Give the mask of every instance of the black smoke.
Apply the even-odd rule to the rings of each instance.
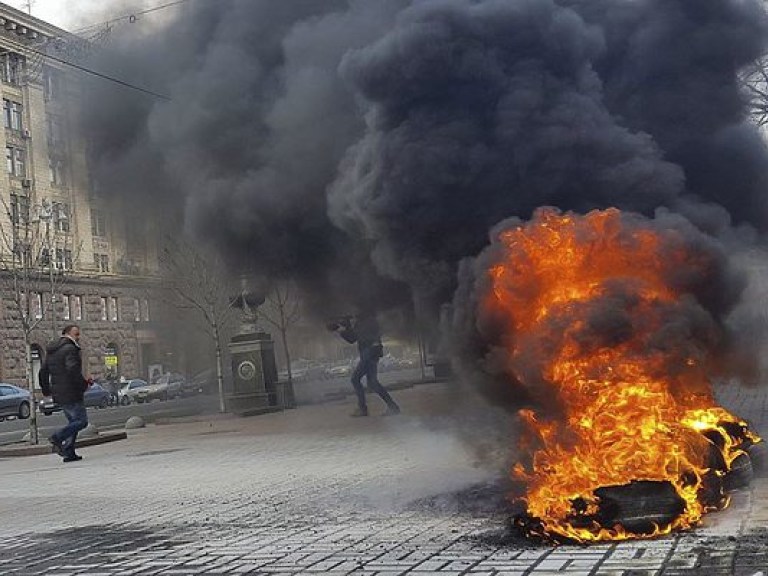
[[[165,224],[176,234],[175,220],[180,217],[186,232],[212,245],[233,269],[253,271],[268,277],[293,278],[301,283],[319,313],[328,314],[347,312],[362,300],[375,299],[385,306],[409,300],[403,286],[377,274],[370,262],[368,242],[334,227],[328,218],[325,188],[335,177],[339,160],[363,130],[362,112],[335,70],[348,49],[364,45],[387,29],[403,1],[361,2],[294,0],[290,2],[254,1],[188,2],[169,21],[153,25],[149,18],[114,29],[110,45],[96,54],[90,65],[170,97],[168,102],[98,81],[89,82],[82,105],[86,133],[92,145],[90,161],[101,192],[133,208],[136,219],[148,208],[170,214]]]
[[[650,216],[661,207],[683,214],[707,232],[720,233],[734,223],[766,228],[766,208],[763,193],[768,155],[759,133],[747,120],[737,81],[737,71],[763,52],[766,26],[759,0],[354,0],[235,0],[199,2],[192,0],[156,27],[140,23],[114,30],[114,41],[91,64],[171,97],[170,103],[95,82],[86,93],[84,111],[94,152],[92,165],[107,193],[170,206],[182,213],[186,230],[214,245],[235,266],[255,268],[267,275],[298,278],[321,307],[338,298],[384,298],[402,303],[405,294],[382,279],[393,280],[433,306],[450,300],[458,285],[457,270],[461,260],[478,254],[487,244],[488,230],[507,217],[529,218],[537,207],[547,205],[580,212],[612,206]]]

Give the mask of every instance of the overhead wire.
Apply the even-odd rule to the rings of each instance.
[[[133,22],[140,16],[172,7],[188,2],[190,0],[176,0],[161,5],[130,13],[122,16],[97,23],[72,31],[72,33],[77,35],[106,26],[126,20]]]
[[[14,44],[23,50],[29,51],[48,59],[90,75],[115,83],[122,86],[163,100],[170,101],[170,97],[140,86],[131,83],[65,59],[52,55],[47,52],[39,50],[27,45],[11,41]],[[108,27],[113,24],[126,20],[134,23],[139,16],[159,11],[186,3],[191,0],[174,0],[174,1],[145,9],[73,31],[72,35],[80,35],[91,30],[96,30],[103,27]]]
[[[64,65],[69,66],[80,71],[115,83],[123,86],[163,100],[170,101],[170,97],[139,86],[130,83],[97,71],[52,55],[27,47],[27,50],[30,50],[48,59],[53,60]]]
[[[105,80],[110,81],[133,90],[167,101],[171,101],[170,97],[109,75],[86,67],[62,58],[57,57],[27,45],[6,39],[5,41],[16,46],[21,52],[25,51],[32,52],[46,59],[52,60],[61,64]]]

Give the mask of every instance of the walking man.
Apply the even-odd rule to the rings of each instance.
[[[357,396],[358,408],[351,416],[356,417],[363,417],[368,416],[368,410],[364,388],[361,380],[365,375],[367,387],[378,394],[387,405],[386,415],[395,415],[400,413],[400,409],[389,393],[381,384],[378,379],[378,363],[383,354],[380,329],[374,312],[365,310],[356,317],[342,319],[337,322],[329,324],[329,328],[337,332],[349,343],[358,343],[359,361],[352,374],[351,381]]]
[[[80,328],[76,325],[66,325],[63,330],[61,338],[48,346],[45,363],[50,379],[53,398],[61,407],[69,423],[48,438],[65,463],[78,461],[83,458],[75,453],[75,444],[78,432],[88,426],[88,419],[84,401],[84,394],[90,383],[83,377],[80,341]]]

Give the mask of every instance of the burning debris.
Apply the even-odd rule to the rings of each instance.
[[[723,482],[736,461],[759,438],[739,419],[714,403],[710,380],[724,346],[724,333],[715,313],[714,291],[721,289],[728,274],[715,244],[681,220],[659,218],[654,221],[614,210],[595,211],[583,216],[542,208],[530,223],[501,228],[489,253],[487,276],[479,313],[499,327],[499,344],[506,352],[505,370],[511,382],[518,382],[527,390],[533,405],[519,412],[525,427],[520,441],[525,460],[515,464],[512,475],[526,484],[527,517],[521,524],[530,533],[585,542],[656,535],[696,525],[705,513],[728,505]],[[642,503],[655,501],[665,502],[661,509],[644,509]],[[632,501],[636,512],[626,509]]]

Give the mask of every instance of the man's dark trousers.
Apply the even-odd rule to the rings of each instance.
[[[75,455],[75,444],[78,432],[87,427],[88,423],[87,412],[84,403],[75,403],[71,404],[62,405],[63,412],[68,421],[67,425],[57,432],[53,434],[51,438],[61,443],[64,449],[63,456],[70,457]]]
[[[360,359],[352,375],[351,380],[358,399],[358,405],[362,413],[367,413],[367,405],[365,395],[365,390],[361,380],[364,375],[369,389],[378,394],[387,405],[390,410],[398,412],[399,408],[389,393],[380,383],[377,376],[378,371],[379,351],[379,347],[370,347],[360,351]]]

